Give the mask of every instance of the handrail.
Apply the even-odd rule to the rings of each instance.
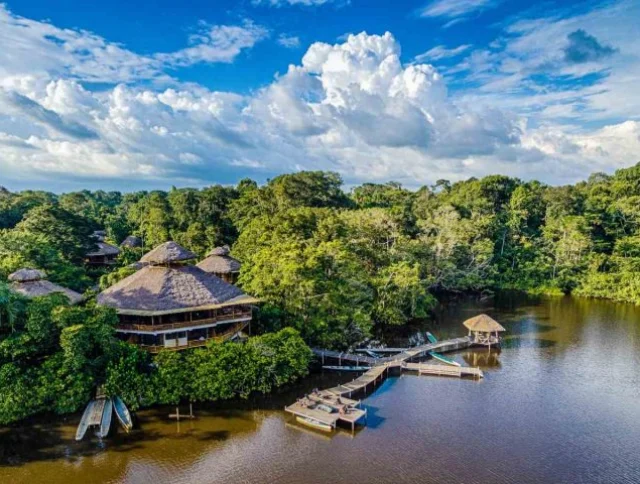
[[[177,329],[194,326],[199,326],[214,323],[218,323],[231,322],[238,319],[252,318],[252,311],[243,311],[238,313],[226,314],[218,317],[173,323],[157,324],[153,325],[120,323],[117,325],[117,329],[133,331],[158,331],[170,329]]]
[[[162,345],[140,345],[140,347],[152,353],[156,353],[162,350],[177,351],[185,349],[205,346],[211,341],[225,341],[246,327],[247,323],[243,322],[235,325],[233,328],[222,334],[201,340],[194,340],[188,341],[187,345],[171,347],[166,347]]]

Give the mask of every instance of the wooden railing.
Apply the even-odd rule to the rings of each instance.
[[[188,341],[187,345],[168,347],[161,345],[140,345],[140,347],[152,353],[157,353],[162,350],[177,351],[186,349],[206,346],[211,341],[216,341],[220,342],[225,341],[244,329],[249,324],[246,322],[242,322],[236,324],[229,330],[224,333],[215,335],[215,336],[205,339]]]
[[[228,321],[232,321],[240,319],[244,320],[252,318],[252,312],[250,311],[239,311],[210,318],[187,321],[183,321],[174,323],[158,324],[135,324],[119,323],[117,329],[132,331],[156,331],[177,329],[176,330],[188,327],[200,326],[215,323],[223,323]]]

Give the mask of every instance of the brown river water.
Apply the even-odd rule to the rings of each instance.
[[[0,429],[0,483],[65,483],[122,482],[133,483],[402,483],[640,483],[640,307],[586,299],[531,297],[503,295],[483,302],[466,300],[447,304],[429,328],[442,339],[466,334],[461,321],[482,311],[490,314],[509,330],[501,350],[467,350],[450,354],[456,361],[483,368],[486,377],[480,381],[408,374],[387,379],[364,403],[369,412],[368,425],[354,434],[346,430],[328,436],[299,426],[281,408],[313,387],[329,386],[353,377],[320,372],[275,395],[245,402],[195,408],[198,419],[177,423],[167,418],[168,408],[139,411],[139,428],[128,435],[119,432],[102,443],[93,437],[79,444],[72,440],[79,415],[50,421],[43,419],[20,428]]]

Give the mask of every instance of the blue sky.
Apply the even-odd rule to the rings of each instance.
[[[305,169],[326,169],[340,172],[348,184],[396,180],[412,188],[442,178],[456,179],[500,173],[557,184],[576,181],[595,171],[609,172],[639,161],[640,61],[637,45],[640,6],[634,1],[592,2],[544,2],[532,7],[530,2],[482,0],[383,1],[345,0],[293,0],[105,2],[21,0],[0,6],[0,184],[12,189],[43,188],[58,191],[83,187],[126,190],[234,182],[246,176],[262,181],[279,173]]]

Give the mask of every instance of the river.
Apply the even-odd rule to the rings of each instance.
[[[177,422],[168,419],[169,408],[139,412],[140,428],[128,435],[120,432],[102,443],[94,439],[80,444],[72,441],[78,417],[9,429],[0,429],[0,482],[57,483],[127,482],[132,483],[360,483],[640,483],[640,308],[611,302],[574,298],[528,297],[504,294],[483,302],[468,300],[449,303],[439,311],[437,321],[429,328],[441,338],[464,335],[462,320],[485,311],[509,329],[501,350],[466,350],[450,355],[461,363],[482,367],[486,377],[480,381],[408,374],[387,379],[364,403],[369,412],[368,425],[353,435],[347,430],[328,436],[297,426],[281,409],[310,388],[328,386],[345,377],[328,373],[312,375],[302,382],[275,395],[242,403],[229,402],[222,406],[196,407],[197,420]]]

